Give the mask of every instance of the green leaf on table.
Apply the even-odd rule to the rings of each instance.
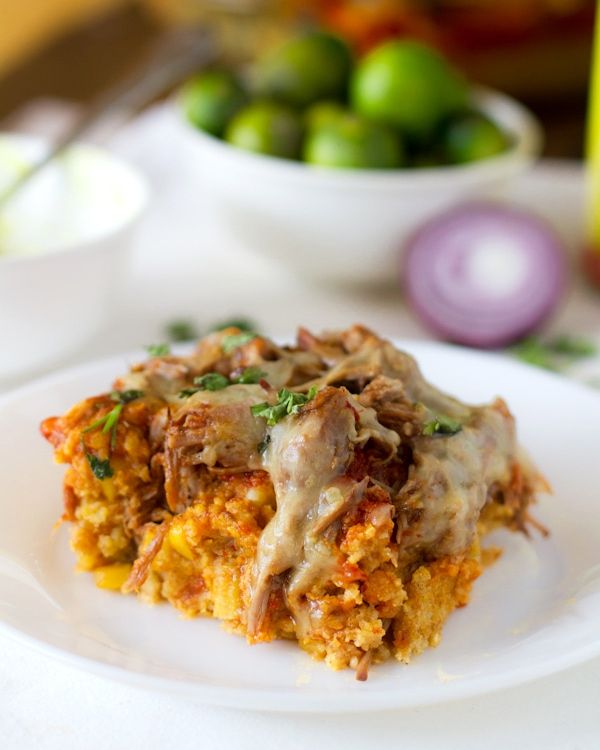
[[[563,334],[552,340],[549,345],[554,352],[573,358],[578,359],[594,356],[598,350],[596,345],[591,341],[582,337],[579,337]]]
[[[535,336],[530,336],[515,344],[507,350],[521,361],[549,370],[558,372],[578,360],[594,356],[597,352],[597,346],[592,342],[582,337],[563,334],[547,341]]]
[[[537,337],[530,336],[511,346],[508,350],[513,356],[522,361],[535,366],[554,371],[558,369],[556,362],[554,360],[552,350]]]

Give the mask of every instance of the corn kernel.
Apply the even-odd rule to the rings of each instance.
[[[183,524],[179,523],[172,525],[168,533],[168,540],[172,547],[181,555],[189,560],[193,559],[193,554],[185,536],[185,528]]]
[[[101,483],[101,487],[104,495],[109,502],[114,502],[116,492],[115,491],[114,482],[112,478],[105,478]]]
[[[99,556],[96,552],[92,553],[83,552],[81,553],[77,553],[77,570],[80,572],[85,572],[93,570],[99,560]]]
[[[247,490],[246,495],[246,499],[251,502],[256,502],[260,503],[260,502],[264,501],[264,497],[265,493],[263,488],[256,487],[252,487]]]
[[[96,585],[100,588],[110,590],[120,590],[123,585],[129,576],[132,566],[126,563],[116,563],[97,568],[94,572]]]
[[[247,490],[245,496],[248,501],[258,504],[264,504],[272,501],[273,497],[273,493],[271,488],[265,485],[260,485],[251,487]]]

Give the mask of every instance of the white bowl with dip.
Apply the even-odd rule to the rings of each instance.
[[[130,166],[99,148],[77,143],[39,174],[0,209],[0,383],[58,361],[89,339],[110,316],[112,299],[127,263],[133,230],[147,202],[148,192],[145,182]],[[0,194],[31,164],[44,154],[49,145],[39,139],[13,134],[0,134]]]

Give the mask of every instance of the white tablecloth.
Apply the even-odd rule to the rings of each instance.
[[[0,748],[44,750],[126,748],[241,748],[280,749],[389,747],[506,750],[507,746],[564,750],[596,750],[600,745],[600,659],[532,684],[462,702],[382,714],[319,717],[252,713],[206,707],[177,696],[154,693],[110,682],[56,663],[0,637]],[[185,144],[167,107],[146,114],[113,139],[112,147],[145,170],[154,188],[154,198],[138,237],[131,271],[122,270],[127,288],[109,326],[64,364],[74,363],[164,340],[164,323],[175,318],[193,319],[200,328],[237,313],[252,317],[267,334],[288,335],[299,323],[318,329],[362,322],[393,337],[421,337],[427,334],[405,309],[399,290],[356,291],[326,289],[293,277],[262,259],[249,255],[214,224],[203,203],[203,188],[187,165]],[[578,165],[545,164],[520,183],[513,197],[549,217],[574,247],[581,239],[582,177]],[[600,297],[578,281],[552,326],[552,330],[592,336],[600,341]],[[571,373],[587,381],[600,375],[599,361],[581,365]],[[35,117],[27,117],[28,130],[40,130]],[[41,118],[43,130],[49,127],[47,116]]]

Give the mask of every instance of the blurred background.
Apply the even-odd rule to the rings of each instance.
[[[180,91],[183,81],[205,64],[198,63],[103,121],[104,131],[85,131],[79,139],[104,146],[77,170],[58,159],[40,183],[0,208],[0,387],[5,387],[49,369],[171,338],[193,338],[220,321],[242,315],[266,333],[287,338],[300,323],[317,330],[362,322],[393,338],[433,337],[466,345],[502,349],[516,343],[522,359],[556,370],[556,355],[573,363],[591,356],[600,341],[600,296],[584,278],[581,260],[587,247],[590,274],[600,280],[600,95],[591,108],[595,0],[111,0],[0,0],[3,34],[0,57],[0,193],[37,157],[120,83],[159,76],[187,44],[209,29],[215,55],[205,57],[209,66]],[[399,87],[381,104],[381,121],[371,111],[370,66]],[[402,118],[418,98],[411,95],[414,78],[429,92],[420,102],[423,132],[413,133]],[[294,47],[294,35],[312,27],[325,32],[313,31],[310,56]],[[339,89],[326,91],[322,71],[335,69],[338,54]],[[434,222],[458,205],[458,228],[449,219],[440,237]],[[291,126],[287,142],[275,143],[280,116]],[[386,51],[390,39],[405,47],[394,63]],[[323,103],[337,111],[335,124],[317,108]],[[41,140],[25,143],[6,133],[30,134]],[[413,235],[423,229],[428,238],[415,249]],[[472,204],[485,198],[494,203],[491,212]],[[305,102],[293,101],[304,86],[311,90]],[[171,45],[169,54],[155,57],[166,39]],[[450,103],[452,90],[461,92],[462,104]],[[446,322],[455,316],[461,323],[451,331]],[[594,178],[586,183],[585,158]]]
[[[473,79],[516,96],[541,118],[546,130],[545,155],[577,158],[582,152],[587,89],[593,32],[594,0],[419,0],[231,0],[29,0],[25,3],[0,0],[0,13],[6,33],[0,46],[0,119],[6,120],[25,104],[43,96],[85,102],[119,78],[141,59],[161,33],[175,25],[209,22],[215,25],[230,56],[247,57],[289,32],[294,23],[313,19],[350,39],[361,52],[390,36],[415,36],[439,47]]]

